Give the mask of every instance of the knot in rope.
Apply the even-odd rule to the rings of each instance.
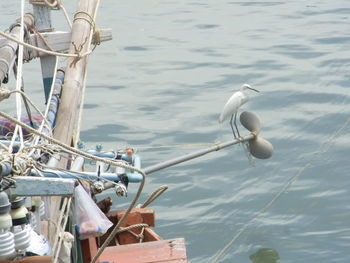
[[[85,40],[78,48],[74,42],[72,42],[72,46],[73,45],[75,52],[74,50],[74,54],[76,54],[76,56],[73,60],[70,65],[70,67],[75,67],[76,65],[82,58],[83,57],[81,53],[84,45],[85,45],[85,44],[87,40],[87,38],[85,38]]]
[[[96,46],[101,44],[101,30],[99,28],[95,28],[95,31],[93,33],[92,44],[95,45],[94,50]]]
[[[79,11],[75,13],[74,17],[73,22],[80,19],[85,21],[88,22],[92,31],[92,44],[94,45],[94,49],[93,47],[92,51],[97,47],[95,46],[100,45],[101,41],[101,30],[96,27],[96,24],[93,17],[88,13],[84,11]]]
[[[34,5],[37,5],[49,7],[52,9],[60,9],[61,0],[30,0],[30,3]]]
[[[11,91],[5,88],[0,88],[0,102],[5,99],[9,98],[11,94]]]

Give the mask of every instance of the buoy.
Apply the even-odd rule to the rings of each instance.
[[[256,135],[260,132],[261,128],[261,122],[259,118],[256,114],[252,112],[245,111],[241,113],[240,117],[240,121],[243,126],[248,130],[251,132],[254,132]]]
[[[259,159],[267,159],[271,157],[273,153],[273,145],[268,141],[260,137],[255,137],[254,139],[250,140],[249,141],[249,145],[250,153],[255,157]]]

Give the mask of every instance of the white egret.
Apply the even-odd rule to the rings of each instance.
[[[231,117],[230,121],[230,125],[235,138],[237,138],[236,134],[234,130],[232,122],[234,118],[234,125],[236,129],[238,135],[240,138],[240,136],[236,123],[236,118],[238,109],[249,100],[249,95],[248,97],[247,89],[252,90],[256,92],[260,92],[249,85],[245,84],[241,87],[240,91],[235,92],[229,99],[224,106],[219,118],[219,123],[221,123],[228,118]]]

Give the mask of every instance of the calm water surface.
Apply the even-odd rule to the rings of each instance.
[[[262,136],[272,142],[275,148],[274,156],[268,160],[258,160],[255,167],[250,166],[240,146],[221,151],[183,165],[149,175],[143,199],[160,185],[167,184],[170,189],[152,205],[157,211],[157,231],[163,238],[186,237],[188,255],[193,263],[207,262],[236,236],[235,240],[220,258],[220,262],[294,262],[350,262],[350,194],[349,165],[350,129],[346,124],[350,115],[349,81],[350,51],[350,2],[345,0],[329,1],[283,1],[277,2],[219,1],[121,1],[103,0],[101,4],[97,24],[101,27],[113,29],[114,40],[98,47],[90,59],[86,106],[81,137],[87,145],[103,144],[105,149],[114,149],[132,145],[166,145],[204,143],[233,139],[228,124],[219,125],[217,120],[223,105],[234,90],[247,83],[260,90],[260,94],[254,95],[244,108],[257,113],[263,121]],[[171,149],[140,150],[144,167],[197,149]],[[15,3],[0,3],[2,30],[19,14]],[[36,65],[26,65],[28,87],[38,85]],[[281,190],[282,192],[265,213],[259,213]],[[63,16],[55,11],[55,16],[59,19],[58,28],[65,26]],[[33,91],[33,96],[38,102],[42,97],[40,89]],[[125,199],[116,199],[117,208],[125,207]],[[67,8],[74,11],[74,5],[67,3]],[[286,190],[282,191],[292,177],[292,182]],[[137,189],[134,184],[130,189],[132,193]]]

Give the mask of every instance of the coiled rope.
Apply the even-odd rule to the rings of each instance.
[[[70,27],[71,28],[72,28],[72,24],[70,20],[67,12],[65,8],[62,3],[62,0],[30,0],[30,3],[33,5],[37,5],[46,6],[53,9],[59,9],[63,11],[65,17],[67,22]]]

